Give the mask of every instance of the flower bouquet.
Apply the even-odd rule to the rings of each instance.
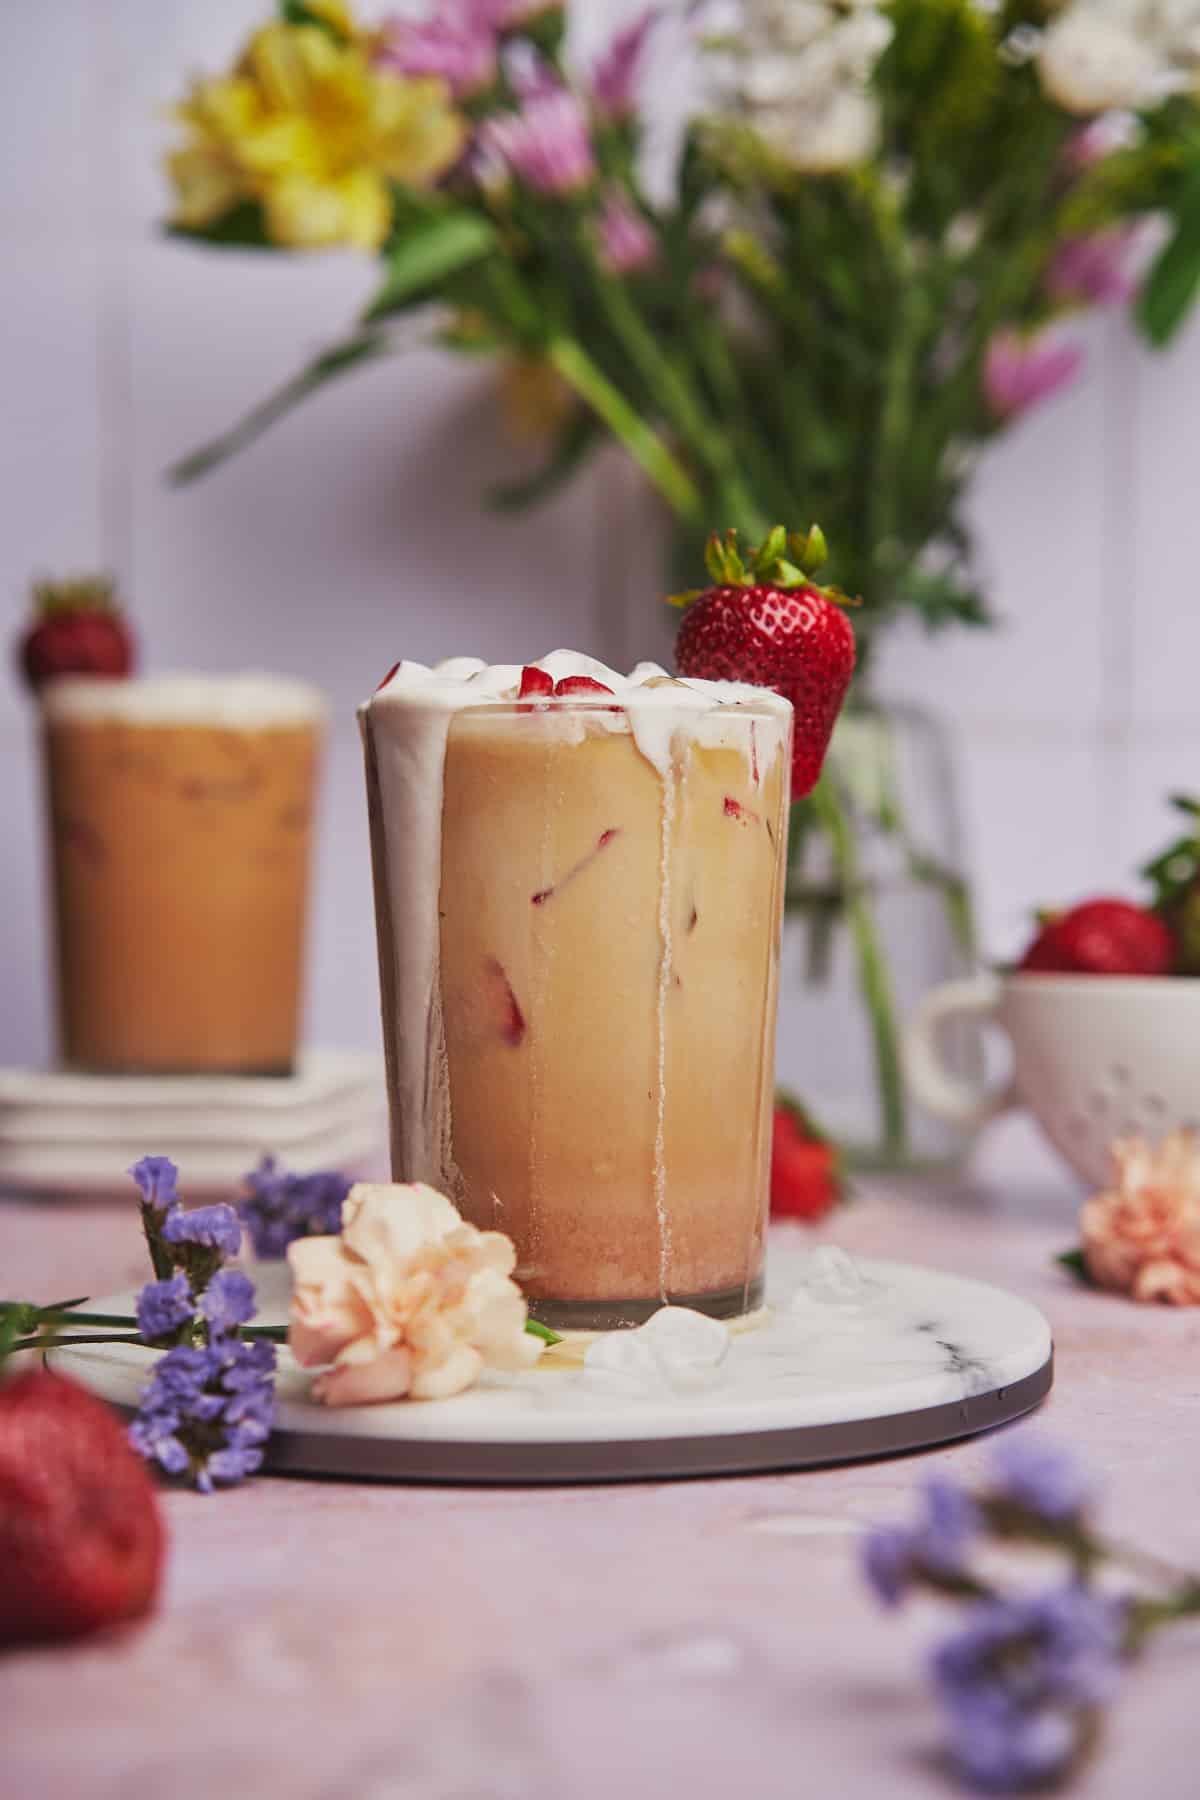
[[[897,615],[916,612],[930,628],[987,623],[963,509],[976,459],[990,440],[1076,373],[1082,357],[1070,321],[1086,308],[1131,300],[1142,335],[1163,344],[1188,312],[1200,280],[1200,33],[1191,9],[1143,0],[890,0],[744,0],[740,8],[653,4],[620,31],[597,61],[572,57],[569,8],[532,0],[442,0],[423,15],[358,24],[340,0],[286,0],[222,76],[195,80],[177,111],[185,135],[167,162],[176,197],[171,232],[196,242],[305,252],[348,243],[379,259],[379,283],[352,329],[226,434],[177,465],[181,480],[201,474],[323,384],[425,338],[458,355],[495,358],[546,434],[541,466],[491,496],[507,508],[540,501],[608,440],[621,444],[674,514],[682,559],[712,522],[739,526],[760,543],[773,518],[820,518],[833,548],[830,577],[864,601],[857,620],[861,688],[878,635]],[[872,1028],[882,1149],[899,1156],[908,1142],[892,975],[877,913],[890,868],[932,897],[969,942],[961,881],[913,830],[898,795],[885,730],[850,714],[824,781],[794,816],[791,899],[812,930],[815,969],[832,926],[848,930]],[[647,129],[664,109],[663,82],[651,105],[646,69],[668,53],[679,141],[669,176],[647,172]]]

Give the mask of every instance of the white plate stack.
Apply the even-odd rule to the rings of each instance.
[[[0,1070],[0,1188],[30,1194],[104,1196],[128,1191],[127,1168],[145,1154],[168,1154],[180,1167],[180,1189],[190,1199],[206,1196],[227,1198],[265,1153],[299,1174],[330,1167],[355,1175],[386,1175],[386,1100],[382,1060],[373,1052],[323,1050],[305,1052],[292,1076],[115,1076],[62,1071]]]

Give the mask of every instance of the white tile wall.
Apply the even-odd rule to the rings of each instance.
[[[266,9],[265,0],[55,0],[54,6],[14,8],[0,78],[0,110],[14,154],[0,167],[0,228],[8,251],[0,270],[0,575],[13,628],[34,571],[113,566],[137,611],[152,664],[261,665],[320,674],[338,719],[326,783],[313,948],[311,1032],[326,1040],[369,1044],[375,1037],[375,977],[353,702],[398,653],[528,655],[565,640],[616,658],[662,653],[665,637],[654,603],[661,517],[612,460],[552,508],[516,521],[482,513],[477,498],[513,461],[484,374],[423,352],[335,387],[209,481],[180,494],[165,486],[163,469],[342,329],[366,289],[367,272],[351,258],[292,260],[195,253],[157,237],[162,110],[189,70],[219,64]],[[1167,828],[1163,789],[1200,785],[1200,615],[1194,591],[1195,473],[1200,452],[1200,325],[1165,359],[1136,350],[1121,324],[1101,321],[1089,330],[1089,374],[1072,392],[1012,434],[981,468],[975,502],[981,545],[1002,630],[933,642],[902,632],[883,659],[882,686],[940,710],[955,726],[985,930],[995,948],[1010,948],[1031,905],[1121,880]],[[28,709],[14,684],[0,683],[0,899],[6,928],[0,978],[0,1060],[43,1057],[50,1047],[36,781]],[[591,0],[588,35],[630,7]]]

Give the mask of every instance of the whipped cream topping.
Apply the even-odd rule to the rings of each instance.
[[[46,684],[41,696],[44,715],[49,720],[113,721],[138,725],[196,725],[243,730],[277,728],[323,722],[327,713],[326,699],[318,688],[302,680],[256,672],[242,672],[223,675],[182,672],[114,679],[85,675],[60,677]]]
[[[437,897],[440,877],[444,765],[451,722],[462,710],[512,704],[518,698],[523,666],[458,657],[431,666],[403,660],[359,710],[369,789],[385,1044],[391,1093],[393,1177],[449,1187],[459,1199],[452,1153],[449,1084],[439,983],[440,935]],[[667,880],[673,815],[672,755],[677,735],[706,746],[729,745],[765,768],[787,739],[791,703],[767,689],[739,683],[675,679],[654,663],[641,663],[627,676],[584,654],[559,648],[534,663],[555,681],[585,675],[612,691],[616,706],[602,695],[529,700],[530,722],[573,743],[595,732],[632,733],[637,749],[658,773],[663,791],[661,931],[663,941],[659,988],[660,1050],[665,1044],[664,997],[672,975]],[[655,1179],[666,1293],[669,1238],[662,1201],[665,1177],[660,1154]]]
[[[722,742],[722,723],[731,712],[750,709],[783,727],[790,713],[790,704],[770,690],[741,683],[674,678],[658,665],[644,661],[627,676],[582,653],[559,649],[528,665],[540,669],[557,682],[571,676],[585,676],[610,689],[622,705],[619,713],[604,708],[603,697],[538,698],[538,706],[562,715],[564,729],[580,737],[586,729],[630,730],[642,754],[662,776],[669,773],[672,737],[685,721],[691,726],[690,735],[709,745]],[[452,658],[431,667],[412,661],[401,661],[364,709],[374,712],[388,706],[428,708],[453,713],[464,708],[509,703],[518,697],[523,665],[489,665],[475,658]],[[744,743],[744,732],[739,731],[733,741]]]

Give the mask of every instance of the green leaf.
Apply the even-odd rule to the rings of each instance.
[[[267,231],[264,212],[258,201],[246,200],[240,202],[216,220],[205,226],[187,226],[176,223],[165,226],[165,234],[170,237],[217,247],[241,249],[247,248],[277,250]]]
[[[498,237],[494,226],[484,216],[462,208],[419,219],[390,247],[385,260],[385,275],[380,287],[363,316],[367,324],[428,299],[452,276],[487,256],[497,247]]]
[[[309,5],[304,4],[304,0],[280,0],[280,16],[285,22],[294,26],[309,25],[321,30],[339,45],[347,41],[345,34],[331,19]]]
[[[554,1345],[563,1342],[562,1336],[533,1318],[527,1318],[525,1329],[526,1333],[539,1338],[548,1345]]]
[[[297,375],[253,409],[230,430],[183,458],[168,470],[168,479],[175,485],[183,485],[198,478],[253,441],[318,387],[360,364],[389,353],[388,340],[383,332],[367,330],[321,353]]]
[[[567,422],[546,462],[529,477],[493,487],[487,495],[488,504],[499,510],[514,511],[542,502],[564,485],[578,469],[603,435],[599,422],[592,412],[580,408]]]
[[[827,561],[828,555],[827,543],[821,527],[815,523],[810,528],[804,543],[803,552],[798,559],[804,568],[811,572],[817,570]]]
[[[1156,347],[1164,346],[1183,322],[1200,288],[1200,167],[1190,174],[1171,210],[1174,216],[1174,233],[1152,265],[1143,283],[1136,303],[1135,316],[1143,335]]]
[[[1088,1268],[1082,1250],[1075,1249],[1057,1255],[1055,1261],[1070,1273],[1083,1285],[1096,1289],[1099,1284],[1095,1281]]]
[[[764,575],[770,572],[775,564],[783,557],[788,546],[787,530],[781,525],[776,525],[770,532],[754,559],[754,569],[756,573]]]

